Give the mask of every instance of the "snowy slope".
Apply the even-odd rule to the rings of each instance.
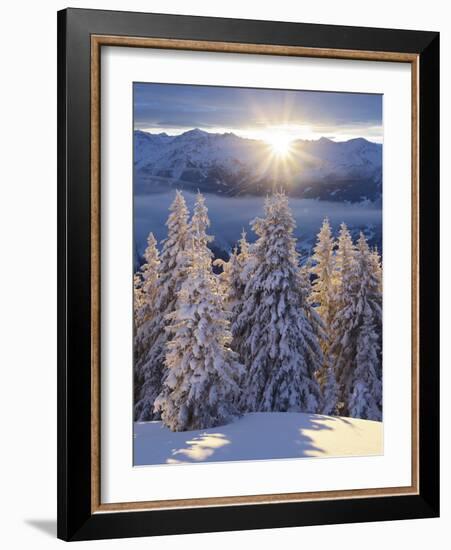
[[[134,151],[135,181],[138,192],[159,192],[175,187],[181,189],[232,196],[243,195],[265,195],[275,187],[283,186],[291,196],[357,202],[365,199],[376,200],[381,197],[382,171],[382,146],[360,138],[340,143],[324,138],[315,141],[299,140],[292,142],[289,157],[285,159],[275,157],[270,146],[262,141],[242,138],[232,133],[216,134],[194,129],[177,136],[172,136],[135,131],[134,138]]]
[[[134,465],[168,464],[287,458],[314,458],[383,455],[383,423],[350,418],[334,417],[300,413],[248,413],[233,423],[212,429],[182,432],[172,432],[157,421],[134,424]]]

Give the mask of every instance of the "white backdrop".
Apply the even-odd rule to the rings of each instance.
[[[2,82],[0,108],[2,160],[0,170],[3,195],[0,204],[0,233],[2,237],[2,268],[0,272],[1,353],[2,383],[0,387],[0,408],[2,423],[0,483],[1,490],[2,546],[11,549],[31,547],[35,550],[48,549],[63,544],[55,539],[56,493],[56,12],[66,6],[62,1],[48,0],[44,5],[29,1],[3,8]],[[407,11],[404,4],[380,0],[376,10],[369,10],[367,5],[358,0],[324,0],[320,3],[299,3],[290,1],[230,0],[225,4],[202,0],[189,3],[182,0],[127,1],[105,0],[79,2],[72,0],[71,6],[249,18],[273,19],[322,23],[442,30],[442,98],[450,98],[451,35],[450,22],[443,1],[431,0],[426,6],[423,1],[412,0]],[[443,547],[439,540],[449,534],[449,523],[451,519],[450,478],[446,465],[450,463],[450,398],[442,404],[442,484],[445,489],[441,519],[375,524],[347,525],[250,532],[224,533],[90,543],[83,546],[94,549],[94,544],[117,548],[146,547],[151,543],[156,550],[183,547],[187,550],[213,545],[218,549],[254,546],[261,548],[285,547],[361,549],[363,543],[368,550],[401,544],[412,549],[423,549],[434,540],[438,548]],[[451,219],[448,212],[451,198],[449,182],[451,178],[449,154],[443,154],[442,183],[442,223],[442,280],[450,279]],[[443,364],[449,366],[451,362],[449,345],[450,323],[450,287],[442,289],[441,299],[443,312]],[[442,102],[442,149],[444,153],[451,149],[449,103]],[[443,369],[442,388],[450,387],[451,379],[448,369]]]
[[[101,501],[105,503],[329,490],[408,486],[411,479],[411,349],[410,280],[411,221],[410,210],[411,188],[411,68],[406,64],[234,54],[221,54],[209,52],[160,51],[151,49],[109,47],[102,54],[102,158],[101,163],[102,185],[102,252],[101,407]],[[131,267],[133,262],[132,121],[132,82],[166,82],[269,88],[326,90],[383,93],[383,202],[384,294],[383,330],[384,440],[382,456],[335,458],[331,460],[303,459],[231,462],[220,464],[174,465],[132,468],[132,376],[133,340]]]

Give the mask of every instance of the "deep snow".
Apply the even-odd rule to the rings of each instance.
[[[210,429],[182,432],[172,432],[159,421],[147,422],[138,422],[134,424],[134,465],[170,464],[287,458],[316,458],[378,455],[383,454],[383,423],[349,418],[300,413],[250,413],[230,424]]]

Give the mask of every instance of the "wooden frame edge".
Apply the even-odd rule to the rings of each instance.
[[[91,481],[91,514],[117,512],[212,507],[235,505],[267,504],[381,497],[419,495],[419,251],[419,53],[382,52],[258,44],[155,38],[147,38],[92,34],[91,39],[91,181]],[[100,196],[101,192],[100,157],[100,46],[144,47],[150,48],[235,53],[340,59],[367,60],[386,62],[402,62],[411,64],[411,118],[412,184],[411,201],[412,223],[412,244],[411,248],[412,262],[412,419],[412,482],[410,486],[367,489],[218,497],[101,504],[100,484]]]
[[[91,181],[91,512],[94,513],[100,506],[101,501],[100,494],[100,267],[101,263],[100,256],[100,195],[101,187],[100,164],[100,44],[91,41],[91,92],[90,96],[91,118],[91,163],[90,167]]]
[[[286,56],[342,59],[367,60],[401,62],[414,62],[418,54],[395,52],[389,52],[365,50],[353,50],[322,48],[314,48],[299,46],[290,46],[246,43],[177,39],[134,37],[92,34],[91,39],[91,45],[97,47],[102,45],[107,46],[139,47],[160,49],[183,50],[230,53],[239,53]]]
[[[419,109],[419,97],[420,69],[419,54],[411,63],[411,178],[412,182],[411,201],[411,235],[412,239],[411,248],[411,279],[412,283],[411,294],[412,320],[411,324],[412,354],[411,374],[412,378],[411,398],[412,402],[412,424],[411,428],[412,448],[412,486],[419,495],[419,478],[420,474],[419,453],[419,419],[420,355],[420,287],[420,254],[419,248],[420,244],[419,221],[420,217],[419,188],[419,120],[420,116]]]
[[[258,504],[271,504],[338,500],[345,499],[378,498],[396,496],[415,496],[419,493],[410,487],[392,487],[394,488],[346,490],[314,492],[270,494],[238,496],[164,500],[158,501],[128,502],[105,504],[100,504],[93,513],[127,512],[132,511],[160,510],[214,507],[220,507],[234,505],[242,506]]]

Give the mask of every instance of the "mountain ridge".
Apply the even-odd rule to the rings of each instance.
[[[347,202],[380,201],[382,190],[382,145],[369,141],[362,137],[340,142],[323,137],[317,140],[292,140],[287,156],[276,156],[269,144],[261,140],[241,137],[231,132],[223,133],[211,133],[196,127],[179,135],[171,136],[164,132],[152,133],[141,130],[134,130],[134,157],[135,193],[156,193],[176,188],[228,196],[258,196],[266,194],[277,188],[284,188],[289,196]]]

